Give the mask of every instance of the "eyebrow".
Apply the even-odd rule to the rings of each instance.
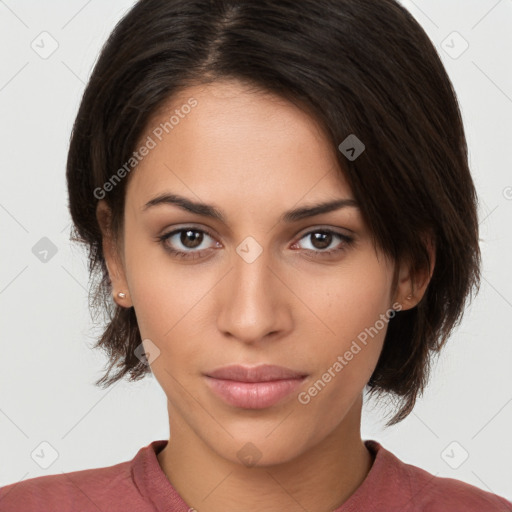
[[[225,223],[225,217],[221,211],[212,205],[192,201],[186,197],[175,194],[163,193],[150,200],[143,206],[142,211],[146,211],[150,208],[161,205],[175,205],[186,211],[203,216],[213,218]],[[279,222],[291,223],[314,216],[348,207],[360,208],[358,202],[351,198],[343,198],[312,205],[295,208],[283,213],[280,217]]]

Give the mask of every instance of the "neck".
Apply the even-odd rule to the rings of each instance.
[[[271,512],[315,510],[320,511],[334,510],[340,506],[356,491],[368,474],[374,459],[360,438],[360,425],[362,398],[358,398],[340,425],[318,444],[310,448],[291,460],[270,466],[258,466],[248,467],[220,456],[195,435],[187,426],[176,421],[178,415],[172,414],[173,421],[171,425],[172,439],[158,455],[159,464],[173,486],[187,504],[201,512],[227,512],[243,510],[249,512],[265,510]]]

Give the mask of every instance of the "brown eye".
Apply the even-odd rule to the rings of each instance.
[[[203,239],[203,234],[201,231],[188,229],[181,231],[180,242],[185,247],[189,249],[194,249],[198,247],[201,243]]]
[[[353,243],[353,238],[329,229],[316,229],[305,234],[295,245],[300,247],[302,239],[309,242],[309,247],[301,247],[308,253],[315,257],[323,257],[330,256],[348,249]]]
[[[324,249],[328,247],[332,242],[332,233],[317,231],[319,232],[310,233],[309,235],[311,238],[313,246],[318,249]]]
[[[185,259],[193,259],[200,258],[202,254],[209,251],[214,245],[221,246],[213,238],[211,234],[204,230],[191,227],[184,227],[186,228],[177,229],[171,232],[158,237],[164,248],[168,252],[173,256]],[[213,239],[214,243],[207,244],[207,238]]]

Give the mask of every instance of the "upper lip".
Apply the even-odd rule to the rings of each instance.
[[[206,375],[213,378],[243,382],[262,382],[278,380],[295,379],[304,377],[308,374],[300,372],[284,367],[275,365],[263,364],[256,366],[250,367],[239,365],[232,365],[219,368],[207,373]]]

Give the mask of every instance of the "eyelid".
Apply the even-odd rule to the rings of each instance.
[[[321,231],[326,231],[333,232],[340,235],[344,235],[343,231],[347,231],[351,234],[347,234],[344,236],[351,236],[355,234],[355,231],[345,227],[337,227],[329,225],[314,225],[308,227],[298,233],[297,237],[299,239],[308,234],[312,232]]]
[[[355,243],[356,237],[352,234],[346,234],[341,231],[340,228],[327,227],[327,226],[322,227],[313,227],[300,234],[296,237],[296,241],[292,242],[292,247],[298,246],[301,241],[309,236],[314,233],[323,232],[329,233],[340,239],[342,245],[351,245]],[[312,252],[320,254],[327,254],[330,252],[336,252],[336,250],[317,251],[308,249],[303,249],[308,252]],[[355,233],[351,230],[347,230],[353,233]]]
[[[204,225],[191,222],[192,223],[185,223],[169,226],[161,230],[161,234],[157,235],[157,238],[174,234],[184,231],[188,229],[195,230],[203,232],[209,236],[217,241],[220,237],[216,232],[216,230]]]
[[[218,237],[208,228],[204,227],[199,227],[191,224],[187,224],[182,226],[174,227],[168,231],[164,230],[162,234],[156,237],[160,239],[164,237],[168,239],[173,237],[175,235],[187,230],[196,231],[200,232],[206,235],[216,242],[218,244],[222,243],[217,240]]]

